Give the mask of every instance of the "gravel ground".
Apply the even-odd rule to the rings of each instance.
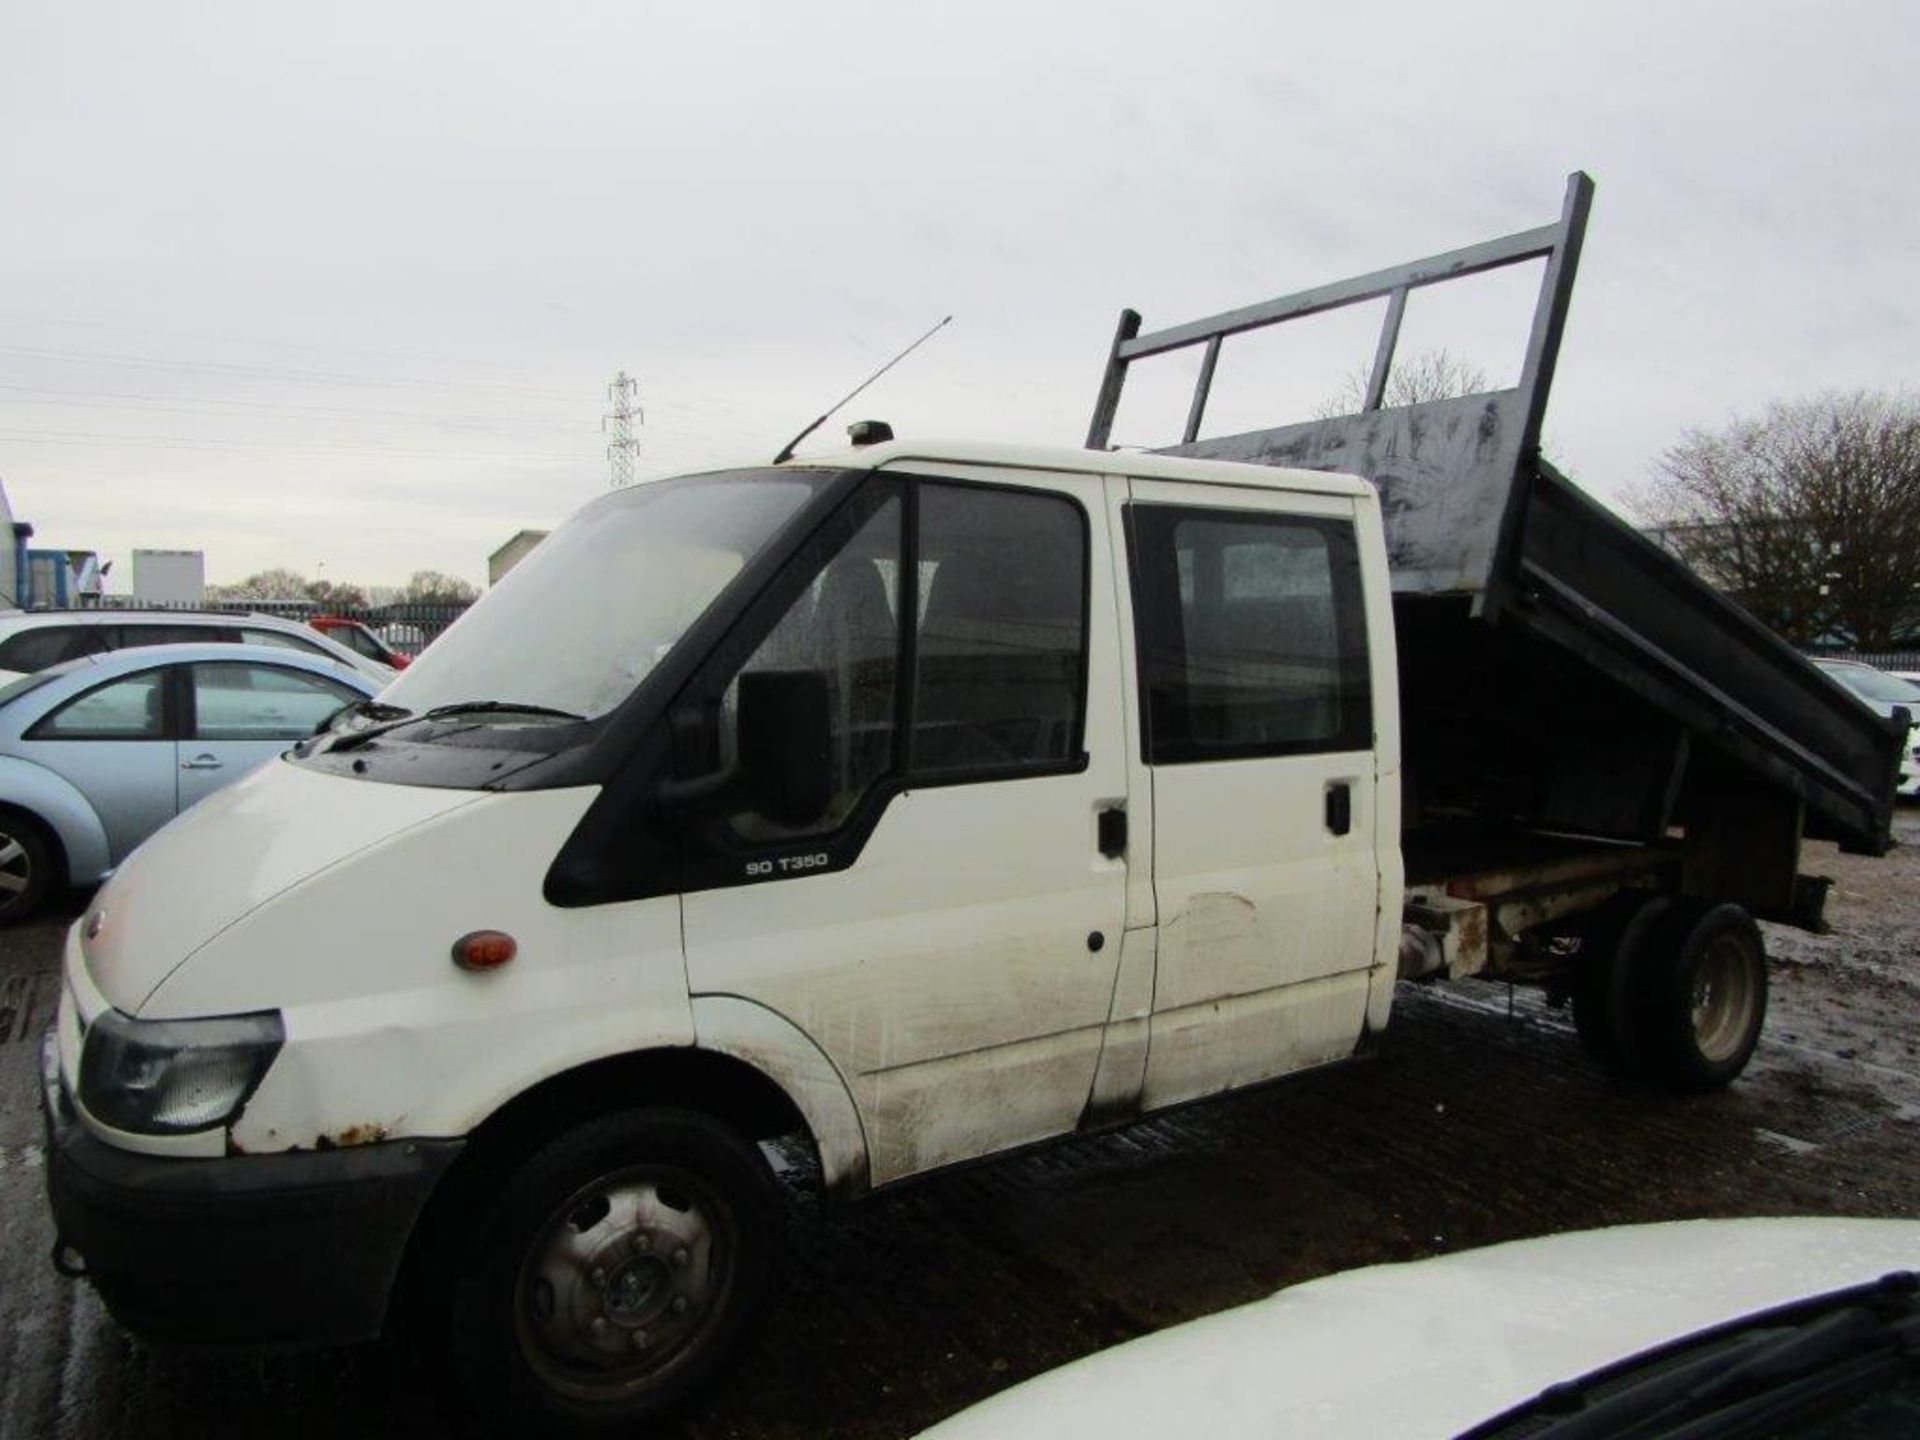
[[[1565,1015],[1501,986],[1407,989],[1380,1057],[916,1184],[829,1218],[802,1204],[791,1218],[792,1255],[773,1314],[734,1377],[668,1433],[692,1437],[904,1436],[1000,1388],[1098,1348],[1335,1270],[1575,1228],[1684,1217],[1799,1213],[1912,1216],[1920,1212],[1920,1058],[1920,820],[1901,819],[1905,848],[1876,863],[1813,846],[1805,868],[1835,877],[1828,936],[1767,927],[1775,981],[1768,1034],[1747,1077],[1723,1094],[1678,1100],[1604,1078],[1583,1059]],[[123,1336],[87,1290],[52,1275],[35,1094],[36,1041],[50,1014],[60,923],[0,932],[0,1436],[433,1436],[448,1433],[424,1389],[385,1348],[248,1359],[155,1351]]]

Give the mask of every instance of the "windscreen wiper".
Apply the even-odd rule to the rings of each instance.
[[[384,723],[342,736],[334,741],[329,753],[357,748],[382,735],[406,726],[466,715],[504,713],[525,714],[578,722],[587,718],[574,712],[538,704],[498,700],[477,700],[451,703],[433,707],[421,714],[404,713]]]
[[[1779,1419],[1833,1390],[1913,1365],[1920,1350],[1920,1314],[1916,1313],[1913,1276],[1902,1271],[1867,1289],[1844,1292],[1810,1315],[1766,1321],[1693,1358],[1666,1366],[1649,1363],[1650,1375],[1637,1382],[1617,1375],[1597,1384],[1578,1382],[1555,1386],[1532,1403],[1467,1433],[1476,1440],[1523,1433],[1533,1440],[1613,1440],[1618,1437],[1745,1435],[1756,1418]]]

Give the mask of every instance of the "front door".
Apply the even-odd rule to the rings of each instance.
[[[1159,931],[1143,1107],[1151,1109],[1351,1054],[1362,1032],[1375,945],[1379,875],[1375,849],[1373,736],[1365,611],[1351,500],[1261,488],[1179,486],[1135,480],[1124,508],[1141,701],[1140,742],[1151,778],[1153,881]]]
[[[1099,478],[1001,471],[992,481],[876,474],[796,563],[761,620],[722,653],[677,714],[717,716],[720,758],[731,761],[758,722],[747,713],[773,688],[824,684],[831,799],[823,815],[764,802],[686,827],[690,887],[683,903],[690,991],[751,998],[791,1021],[815,1041],[845,1079],[865,1126],[873,1184],[1069,1130],[1085,1115],[1112,999],[1125,915],[1126,857],[1101,853],[1102,812],[1124,808],[1127,784],[1112,547]]]
[[[258,662],[220,661],[183,667],[190,679],[182,738],[177,743],[178,807],[182,810],[286,750],[293,743],[314,734],[317,726],[343,705],[362,698],[360,692],[329,678],[291,667]]]

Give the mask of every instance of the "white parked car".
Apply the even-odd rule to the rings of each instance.
[[[1816,1219],[1681,1222],[1576,1233],[1348,1272],[1284,1289],[1272,1297],[1134,1340],[1020,1384],[923,1433],[922,1440],[1346,1440],[1522,1440],[1740,1436],[1912,1437],[1919,1432],[1920,1222]]]
[[[88,610],[80,611],[0,611],[0,683],[69,660],[140,646],[219,643],[275,646],[327,659],[365,675],[377,688],[393,680],[396,670],[333,640],[298,621],[262,614],[161,610]]]
[[[1905,798],[1920,797],[1920,685],[1907,678],[1861,662],[1833,659],[1822,659],[1815,662],[1819,668],[1838,681],[1865,703],[1881,714],[1890,715],[1898,708],[1905,708],[1909,713],[1911,724],[1901,761],[1898,793]]]

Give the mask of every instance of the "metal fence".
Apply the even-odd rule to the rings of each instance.
[[[414,656],[456,620],[468,607],[468,603],[396,602],[382,605],[344,606],[304,601],[210,600],[198,605],[147,603],[127,597],[106,597],[87,609],[192,611],[197,613],[262,614],[304,622],[321,615],[361,621],[394,650]]]
[[[1920,649],[1904,649],[1885,651],[1861,651],[1838,648],[1818,648],[1812,652],[1819,658],[1858,661],[1883,670],[1898,672],[1920,672]]]

